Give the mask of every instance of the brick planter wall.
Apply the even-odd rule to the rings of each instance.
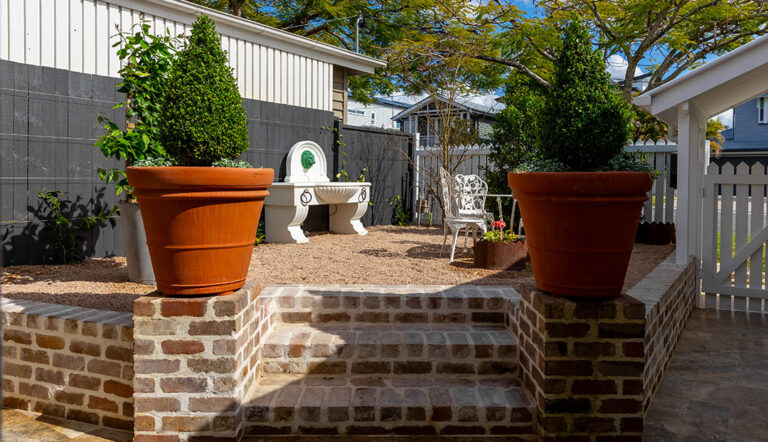
[[[188,440],[209,440],[213,437],[233,438],[239,434],[242,426],[242,404],[246,388],[251,385],[260,368],[261,337],[270,329],[270,305],[258,298],[259,288],[248,284],[244,289],[227,296],[175,298],[148,295],[137,299],[134,304],[135,372],[134,384],[135,396],[135,440],[169,441]]]
[[[123,429],[131,429],[133,416],[133,337],[130,313],[121,313],[29,301],[2,299],[3,351],[3,406],[39,412],[48,415]]]
[[[595,440],[599,437],[616,436],[640,440],[642,435],[643,399],[642,377],[644,361],[645,305],[625,295],[608,300],[574,300],[556,297],[537,291],[532,285],[523,285],[520,289],[521,297],[517,319],[520,348],[521,382],[534,397],[538,411],[539,435],[542,440],[553,440],[563,436],[579,436],[585,440]]]
[[[674,255],[654,269],[651,273],[628,292],[629,295],[645,303],[646,307],[646,334],[645,338],[646,358],[643,381],[644,397],[644,410],[647,411],[651,401],[661,382],[666,371],[681,334],[695,306],[696,299],[697,275],[696,260],[691,259],[685,267],[674,264]]]

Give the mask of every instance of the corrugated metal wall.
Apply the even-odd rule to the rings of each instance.
[[[0,0],[0,59],[37,66],[51,67],[89,74],[116,77],[121,64],[112,45],[118,40],[116,26],[125,31],[141,21],[141,13],[149,21],[154,32],[169,32],[173,35],[189,34],[195,16],[174,11],[163,16],[154,14],[147,11],[159,11],[158,7],[141,0]],[[260,43],[257,34],[242,33],[237,36],[222,34],[222,46],[227,51],[242,97],[275,103],[328,111],[333,110],[332,84],[334,66],[329,63]]]

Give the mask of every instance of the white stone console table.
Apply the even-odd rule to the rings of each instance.
[[[286,163],[287,175],[284,182],[273,183],[269,190],[270,195],[265,199],[265,240],[271,243],[304,243],[309,241],[300,227],[307,217],[309,206],[325,204],[329,205],[329,231],[336,233],[366,235],[367,231],[363,226],[360,220],[367,210],[369,204],[371,183],[351,182],[330,182],[326,174],[326,162],[323,150],[315,143],[308,140],[295,144],[289,152]]]

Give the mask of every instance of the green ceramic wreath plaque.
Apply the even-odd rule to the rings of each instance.
[[[301,155],[301,163],[303,168],[306,169],[312,168],[310,167],[315,164],[315,158],[312,152],[308,150],[305,150]]]

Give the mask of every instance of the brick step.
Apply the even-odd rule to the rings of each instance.
[[[264,299],[273,301],[276,316],[282,323],[327,325],[336,324],[441,324],[496,325],[509,324],[509,313],[514,310],[518,297],[515,289],[502,287],[422,287],[417,290],[411,287],[337,286],[332,289],[325,287],[300,286],[276,288],[260,295]]]
[[[267,375],[286,374],[471,374],[485,375],[515,374],[517,370],[518,350],[517,339],[505,327],[428,325],[327,326],[320,328],[305,324],[291,324],[279,326],[267,336],[262,348],[263,373]]]
[[[437,377],[433,376],[403,375],[368,376],[283,375],[260,377],[248,392],[244,405],[246,435],[287,435],[291,434],[312,435],[513,435],[524,439],[533,438],[535,406],[513,376],[450,375]]]

